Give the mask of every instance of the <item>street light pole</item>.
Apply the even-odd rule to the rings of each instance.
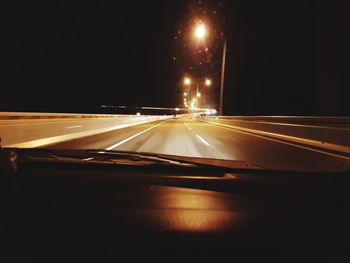
[[[206,79],[204,83],[204,87],[203,85],[204,89],[204,92],[203,90],[204,94],[204,101],[203,105],[204,103],[204,108],[208,108],[208,104],[207,106],[206,103],[207,89],[211,84],[211,80],[207,78]]]
[[[226,54],[226,50],[227,42],[225,38],[224,40],[223,50],[222,59],[221,77],[220,90],[220,100],[219,111],[219,115],[222,116],[223,104],[223,100],[224,86],[224,82],[225,66]]]
[[[199,93],[198,88],[198,84],[197,82],[196,89],[196,108],[198,108],[198,93],[199,95],[198,91]]]
[[[207,108],[206,105],[206,85],[203,85],[203,108]]]

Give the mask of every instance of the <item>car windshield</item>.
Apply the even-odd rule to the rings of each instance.
[[[124,158],[130,163],[147,166],[155,162],[176,165],[199,163],[217,166],[289,171],[336,172],[350,170],[350,105],[344,54],[347,50],[348,30],[348,14],[342,6],[334,1],[322,1],[316,2],[292,0],[278,1],[185,0],[171,1],[116,1],[109,0],[65,1],[19,1],[8,1],[2,9],[0,116],[1,148],[36,149],[35,155],[53,157],[62,161],[66,157],[80,157],[86,161],[100,159],[105,155],[107,160]]]

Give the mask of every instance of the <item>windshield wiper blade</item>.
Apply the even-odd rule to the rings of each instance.
[[[85,160],[102,159],[117,160],[126,159],[135,162],[139,162],[148,161],[153,162],[159,164],[163,164],[187,166],[193,166],[193,164],[187,162],[183,162],[178,160],[168,159],[170,158],[164,158],[158,155],[153,155],[135,152],[117,151],[97,150],[99,151],[93,150],[88,150],[89,156],[88,158],[85,158]]]
[[[238,160],[231,160],[217,159],[201,157],[196,157],[173,155],[163,154],[144,152],[140,152],[134,153],[136,152],[118,151],[109,151],[97,151],[102,154],[121,155],[126,154],[137,157],[137,156],[151,160],[156,160],[168,162],[180,165],[192,166],[201,167],[238,169],[244,169],[265,170],[269,168],[260,166],[250,163],[246,161]]]
[[[254,170],[267,170],[268,168],[255,165],[245,161],[237,160],[225,160],[208,158],[183,156],[162,154],[143,152],[114,151],[96,149],[82,150],[66,150],[44,149],[17,149],[26,160],[38,160],[64,162],[69,162],[104,163],[138,165],[169,165],[189,167],[214,168],[215,169],[231,169]]]
[[[193,166],[195,165],[186,162],[182,162],[177,160],[173,160],[156,156],[145,155],[137,153],[131,152],[103,151],[105,150],[65,150],[43,149],[20,149],[21,154],[22,158],[29,160],[36,160],[69,161],[87,162],[90,163],[105,162],[109,163],[118,164],[120,163],[125,164],[155,164],[168,165],[189,166]]]

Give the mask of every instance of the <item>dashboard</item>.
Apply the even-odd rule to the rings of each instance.
[[[143,166],[38,162],[18,164],[18,170],[15,175],[1,177],[1,214],[3,257],[10,259],[2,262],[105,262],[121,260],[184,260],[188,259],[203,260],[251,262],[261,261],[276,262],[344,262],[350,259],[348,247],[350,234],[348,197],[349,173],[329,174],[315,174],[265,171],[176,169],[171,166]]]

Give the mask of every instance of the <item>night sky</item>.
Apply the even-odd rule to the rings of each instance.
[[[213,81],[211,96],[218,103],[221,58],[223,39],[227,39],[227,48],[224,102],[224,114],[231,115],[350,115],[349,57],[350,39],[350,10],[344,1],[275,0],[271,1],[252,0],[192,1],[119,1],[113,0],[25,1],[12,0],[4,3],[0,12],[1,26],[0,111],[99,112],[105,110],[99,105],[114,105],[168,107],[182,107],[182,79],[185,73],[200,81],[208,75]],[[205,46],[196,46],[190,36],[190,29],[194,19],[202,19],[210,24],[210,34]]]

